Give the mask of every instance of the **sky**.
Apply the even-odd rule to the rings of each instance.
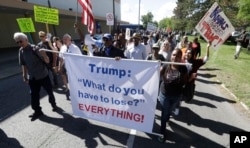
[[[164,18],[173,16],[173,10],[176,6],[176,1],[178,0],[140,0],[140,19],[142,15],[146,15],[149,11],[150,12],[153,14],[153,21],[157,21],[158,22]],[[139,16],[139,0],[121,0],[121,20],[124,21],[128,22],[132,24],[138,24]]]

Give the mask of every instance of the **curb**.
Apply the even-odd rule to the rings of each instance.
[[[239,100],[226,86],[222,83],[223,84],[221,84],[222,88],[224,88],[236,101]],[[241,101],[239,101],[239,102],[244,109],[248,111],[250,111],[250,110],[247,106],[246,104]],[[216,81],[221,83],[218,79],[217,81],[216,79]]]

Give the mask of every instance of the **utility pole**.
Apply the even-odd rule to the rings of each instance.
[[[113,32],[112,31],[113,35],[116,31],[116,21],[115,8],[115,0],[113,0],[113,17],[114,19]]]
[[[140,28],[140,6],[141,0],[139,0],[139,8],[138,21],[138,31]]]
[[[57,31],[56,33],[55,25],[52,25],[53,29],[54,35],[57,36]],[[48,0],[48,5],[50,9],[51,7],[51,5],[50,0]],[[47,29],[48,31],[48,24],[46,24]]]

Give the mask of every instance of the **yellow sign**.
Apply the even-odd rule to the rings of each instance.
[[[58,9],[49,8],[40,6],[35,6],[34,4],[34,11],[35,17],[35,21],[38,22],[50,24],[59,25],[59,17],[58,13],[59,13]]]
[[[23,32],[35,32],[35,30],[33,22],[31,18],[18,18],[17,20],[19,27],[22,33]]]

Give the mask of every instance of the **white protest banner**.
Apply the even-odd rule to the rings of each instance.
[[[122,59],[118,61],[112,58],[91,57],[79,55],[66,54],[64,54],[70,89],[71,102],[74,115],[85,118],[101,121],[107,123],[151,133],[153,126],[158,92],[160,63],[156,61],[142,61]]]
[[[210,41],[212,42],[212,46],[215,50],[216,49],[222,44],[223,44],[226,39],[231,35],[232,31],[234,31],[234,28],[231,23],[225,15],[224,13],[218,4],[218,3],[215,2],[205,15],[200,21],[195,28],[202,36],[207,42]]]

